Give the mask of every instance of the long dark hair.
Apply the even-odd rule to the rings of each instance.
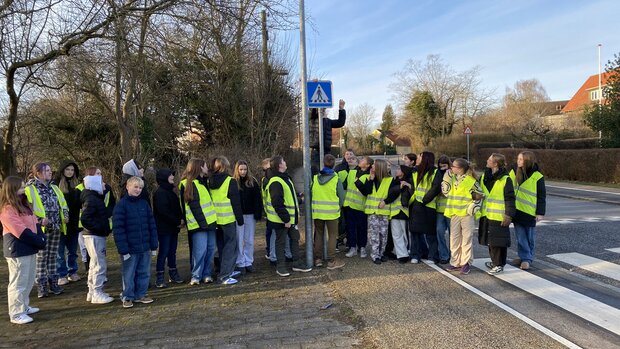
[[[434,168],[435,158],[434,153],[425,151],[420,154],[421,159],[420,163],[417,167],[417,184],[419,185],[424,178],[425,175],[430,172]]]

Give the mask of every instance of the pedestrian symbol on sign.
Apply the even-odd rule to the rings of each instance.
[[[330,103],[329,99],[324,92],[323,89],[320,84],[318,84],[316,89],[311,98],[311,103]]]

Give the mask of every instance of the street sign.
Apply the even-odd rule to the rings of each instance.
[[[469,135],[473,134],[473,132],[470,126],[468,125],[464,128],[463,134]]]
[[[329,108],[333,107],[332,88],[332,81],[307,81],[308,105],[309,108]]]

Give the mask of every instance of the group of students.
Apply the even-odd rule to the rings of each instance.
[[[122,266],[122,303],[125,308],[153,302],[146,294],[149,286],[152,255],[157,255],[155,287],[167,287],[164,276],[167,261],[169,282],[183,283],[176,266],[176,253],[180,228],[187,227],[191,270],[190,285],[216,282],[225,285],[235,284],[240,274],[254,272],[254,239],[256,222],[266,215],[267,256],[276,266],[276,273],[285,278],[291,271],[306,272],[313,270],[300,259],[299,208],[298,196],[283,156],[263,160],[264,175],[260,182],[252,175],[247,161],[237,161],[231,177],[229,160],[222,155],[209,160],[190,159],[179,184],[175,186],[175,172],[169,169],[159,169],[156,176],[158,186],[151,199],[143,178],[145,169],[132,159],[123,165],[122,197],[117,203],[110,186],[105,183],[98,168],[87,168],[82,182],[78,181],[79,169],[74,162],[63,162],[56,180],[52,181],[52,170],[46,162],[33,165],[32,178],[26,183],[19,177],[6,177],[0,192],[0,218],[3,228],[4,253],[9,266],[8,304],[11,322],[19,324],[32,322],[30,315],[40,310],[29,305],[29,294],[36,281],[39,297],[63,293],[62,283],[79,280],[76,249],[79,245],[88,273],[87,301],[96,304],[110,303],[114,299],[102,289],[107,280],[106,239],[112,232]],[[329,153],[324,158],[324,166],[312,179],[312,214],[314,221],[314,265],[332,270],[344,267],[344,261],[336,257],[338,232],[343,226],[346,233],[347,257],[366,257],[369,239],[371,260],[379,265],[392,254],[402,263],[418,263],[423,259],[436,263],[449,264],[448,270],[468,274],[473,260],[472,244],[475,220],[479,219],[479,243],[488,245],[491,261],[487,264],[489,274],[502,273],[510,243],[509,224],[514,223],[520,259],[513,262],[527,270],[533,261],[536,222],[545,214],[545,185],[532,152],[519,153],[516,167],[508,171],[503,154],[492,154],[480,179],[465,159],[440,156],[436,166],[434,153],[407,154],[392,178],[388,161],[366,157],[359,158],[349,149],[340,165]],[[323,238],[327,240],[327,253],[323,256]],[[60,243],[69,254],[66,262]],[[446,244],[445,231],[450,235]]]
[[[524,270],[529,269],[534,258],[535,236],[535,225],[545,215],[546,195],[544,180],[532,152],[524,151],[518,155],[517,164],[509,171],[504,154],[493,153],[488,159],[483,173],[478,177],[466,159],[458,158],[451,161],[445,154],[439,157],[436,164],[434,154],[426,151],[419,154],[407,154],[404,158],[404,164],[398,166],[394,177],[390,176],[390,163],[381,159],[374,160],[367,156],[358,160],[350,149],[336,171],[346,192],[343,207],[343,216],[348,250],[344,256],[351,258],[359,254],[361,258],[367,257],[367,237],[370,241],[370,257],[375,264],[380,264],[393,256],[403,263],[409,262],[416,264],[425,259],[432,263],[448,264],[446,270],[469,274],[473,260],[473,237],[476,220],[479,220],[478,240],[480,244],[488,246],[491,261],[486,263],[490,275],[501,273],[507,262],[507,249],[511,243],[509,225],[514,224],[519,258],[512,263]]]

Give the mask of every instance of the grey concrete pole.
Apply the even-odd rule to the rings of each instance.
[[[306,56],[305,23],[305,9],[304,0],[299,0],[299,6],[300,28],[300,56],[301,78],[301,98],[302,104],[301,108],[303,124],[303,163],[304,171],[305,227],[306,253],[306,264],[313,267],[313,237],[312,230],[311,193],[310,189],[311,169],[309,130],[308,99],[307,92]]]

